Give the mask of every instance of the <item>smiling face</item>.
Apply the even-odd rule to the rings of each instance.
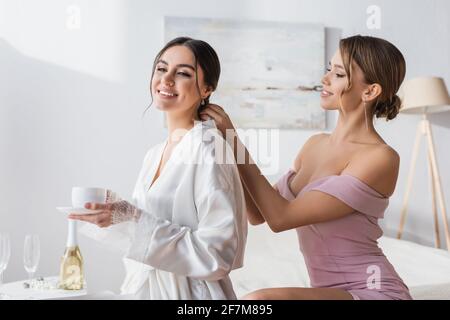
[[[152,78],[151,87],[152,95],[157,108],[163,111],[181,113],[190,113],[195,114],[198,106],[200,105],[202,99],[206,98],[211,92],[208,87],[204,82],[204,74],[202,69],[199,65],[195,66],[195,58],[191,50],[185,46],[179,45],[175,45],[167,49],[156,63],[155,70]]]
[[[352,66],[352,78],[351,89],[347,91],[349,83],[349,77],[345,70],[340,50],[338,50],[333,57],[327,70],[327,72],[322,79],[323,89],[320,100],[322,108],[329,110],[343,109],[349,111],[356,108],[361,104],[364,90],[368,89],[367,87],[362,70],[354,62]]]

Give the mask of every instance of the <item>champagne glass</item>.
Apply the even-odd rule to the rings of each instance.
[[[24,245],[24,250],[23,261],[26,272],[27,270],[30,282],[33,278],[34,274],[36,271],[39,263],[40,257],[40,243],[39,236],[35,234],[26,235]]]
[[[0,287],[2,286],[3,282],[3,273],[7,267],[7,266],[9,262],[11,250],[10,245],[10,238],[8,234],[0,233]],[[0,291],[0,300],[8,297],[7,295],[3,294]]]

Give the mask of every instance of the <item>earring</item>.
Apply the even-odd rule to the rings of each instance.
[[[367,109],[367,102],[365,101],[363,101],[364,112],[365,114],[365,120],[367,132],[369,130],[368,125]]]
[[[204,106],[205,105],[205,101],[206,100],[202,99],[201,104],[201,106]]]

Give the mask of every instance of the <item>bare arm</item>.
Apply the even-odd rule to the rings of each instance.
[[[305,225],[324,221],[336,218],[344,214],[350,213],[354,210],[340,201],[328,195],[318,192],[310,192],[290,202],[283,197],[275,190],[261,173],[257,165],[253,164],[248,160],[244,163],[239,163],[238,168],[242,179],[246,187],[260,211],[262,216],[269,226],[275,232],[279,232]],[[247,160],[250,156],[249,152],[237,137],[235,139],[236,149],[245,150]],[[329,216],[331,212],[334,216]],[[328,209],[334,207],[334,210]]]
[[[263,214],[260,205],[264,205],[264,201],[260,204],[255,195],[255,190],[263,196],[269,189],[269,199],[274,197],[282,202],[280,203],[289,203],[278,192],[275,186],[273,188],[261,173],[259,169],[254,163],[246,147],[240,141],[229,118],[218,113],[222,111],[220,107],[211,104],[210,107],[206,109],[204,113],[213,118],[216,122],[217,127],[221,131],[225,138],[232,146],[235,158],[238,164],[238,168],[244,188],[245,197],[247,205],[248,219],[251,224],[260,224],[267,221],[266,215]],[[293,166],[298,170],[300,166],[300,157],[298,156]],[[244,163],[239,162],[238,152],[244,152]],[[274,214],[276,215],[279,208],[276,204],[273,208]],[[226,136],[227,130],[233,131],[230,136]],[[265,210],[271,210],[266,207]],[[272,227],[270,222],[268,226]]]
[[[260,210],[261,214],[274,232],[279,232],[295,228],[306,225],[318,223],[341,218],[354,212],[354,209],[340,200],[326,193],[319,191],[313,191],[307,192],[294,200],[290,202],[285,199],[276,192],[262,175],[256,165],[244,163],[238,165],[242,177],[255,202]],[[382,194],[388,196],[393,193],[398,173],[399,158],[396,152],[391,149],[383,148],[378,148],[361,156],[356,163],[350,166],[346,173],[356,177]],[[372,164],[367,167],[367,163]]]
[[[245,199],[246,202],[247,216],[249,223],[253,225],[258,225],[264,223],[265,221],[264,217],[262,216],[260,211],[258,207],[257,207],[246,186],[245,183],[243,183]]]
[[[254,225],[258,225],[266,222],[260,210],[256,204],[252,196],[251,195],[249,190],[245,183],[244,179],[241,176],[241,180],[243,184],[246,203],[247,209],[247,216],[250,224]],[[294,168],[297,173],[300,169],[301,165],[301,156],[302,152],[299,152],[294,162]],[[244,146],[246,155],[245,156],[246,161],[249,162],[249,158],[250,156],[248,150]],[[235,142],[231,145],[233,145],[234,155],[236,159],[236,154],[237,146]],[[280,193],[275,183],[272,187],[277,193]],[[239,170],[239,165],[238,168]]]
[[[354,212],[354,209],[331,195],[318,191],[307,192],[301,196],[290,202],[280,195],[267,181],[253,161],[246,161],[251,159],[249,152],[236,135],[233,139],[233,148],[236,158],[237,150],[244,151],[246,162],[237,164],[241,178],[262,216],[274,232],[279,232],[310,224],[318,223],[339,218]],[[359,159],[360,166],[355,166],[355,172],[347,172],[360,178],[369,185],[378,186],[386,176],[396,176],[398,167],[392,164],[398,160],[394,154],[382,150],[374,154],[366,154],[367,159]],[[207,108],[204,112],[214,119],[222,132],[227,132],[223,129],[233,129],[231,122],[225,112],[218,105],[213,108]],[[365,164],[371,163],[370,167]],[[386,186],[388,188],[393,186]]]

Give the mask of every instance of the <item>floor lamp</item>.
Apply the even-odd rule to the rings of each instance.
[[[403,84],[402,105],[401,112],[407,114],[422,114],[422,119],[418,125],[411,163],[401,213],[400,225],[398,231],[397,238],[401,239],[406,218],[410,193],[412,187],[417,158],[422,137],[424,137],[427,145],[427,158],[428,170],[430,178],[430,186],[432,198],[432,211],[434,220],[435,240],[435,247],[440,248],[441,246],[439,232],[439,224],[436,204],[438,204],[443,220],[447,250],[450,251],[450,234],[446,214],[445,200],[441,184],[431,126],[426,114],[450,111],[450,98],[443,79],[434,77],[424,77],[422,78],[415,78],[407,81]]]

